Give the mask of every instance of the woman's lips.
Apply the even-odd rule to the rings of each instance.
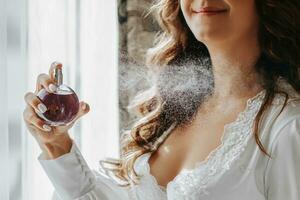
[[[193,10],[194,13],[196,13],[204,15],[213,15],[223,13],[227,11],[226,9],[222,9],[213,7],[204,7],[202,8],[201,8],[197,10]]]

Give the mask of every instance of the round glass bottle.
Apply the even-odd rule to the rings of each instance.
[[[76,116],[79,110],[79,102],[78,97],[74,91],[68,86],[63,83],[63,78],[62,69],[61,65],[56,65],[54,73],[54,77],[57,88],[56,92],[50,93],[46,90],[44,88],[39,91],[37,95],[43,104],[47,107],[47,111],[43,113],[37,113],[39,117],[45,120],[48,125],[53,126],[59,126],[68,125]]]

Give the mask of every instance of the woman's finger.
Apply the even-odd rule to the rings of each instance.
[[[36,112],[40,112],[43,113],[47,111],[47,108],[34,93],[30,92],[29,92],[25,94],[24,98],[26,103],[33,108]]]
[[[48,75],[43,73],[44,74],[40,74],[37,79],[36,85],[36,89],[35,93],[36,93],[43,88],[47,90],[50,93],[52,93],[56,91],[57,87],[55,84],[55,83],[54,79],[50,79],[52,78]]]
[[[40,130],[40,131],[49,132],[52,130],[50,126],[48,125],[42,120],[37,116],[32,107],[27,106],[23,114],[23,117],[25,121],[28,125],[32,125]]]
[[[84,115],[88,113],[90,110],[90,106],[86,103],[82,101],[83,102],[80,102],[79,106],[79,110],[76,116],[72,121],[70,124],[71,126],[80,118]]]
[[[90,106],[86,103],[82,101],[81,103],[80,101],[79,107],[79,111],[76,116],[75,119],[78,119],[89,112],[90,110]]]

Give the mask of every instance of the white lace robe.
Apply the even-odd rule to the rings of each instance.
[[[256,115],[261,105],[266,90],[263,90],[248,100],[245,110],[240,113],[235,121],[225,126],[221,145],[211,152],[205,161],[197,163],[196,168],[188,170],[184,169],[164,188],[158,185],[155,177],[150,174],[148,160],[152,153],[144,154],[137,159],[134,166],[137,173],[143,175],[140,184],[125,188],[119,186],[111,179],[99,171],[91,170],[87,165],[79,150],[74,142],[70,153],[61,156],[53,160],[44,160],[40,154],[38,158],[43,168],[52,182],[55,188],[52,200],[69,200],[73,199],[84,200],[206,200],[291,200],[300,200],[300,101],[290,100],[280,115],[276,118],[281,109],[284,99],[283,95],[277,94],[271,106],[263,116],[259,135],[264,146],[271,155],[272,159],[262,154],[255,141],[251,129]],[[279,79],[279,86],[290,95],[292,99],[300,98],[298,94],[283,80]]]

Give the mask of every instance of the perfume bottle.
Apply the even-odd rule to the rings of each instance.
[[[76,116],[79,110],[79,102],[78,97],[74,91],[69,87],[63,83],[63,77],[62,70],[61,66],[56,66],[54,74],[55,84],[56,82],[57,90],[53,93],[49,93],[46,89],[42,89],[38,92],[37,96],[41,101],[47,108],[47,111],[43,113],[37,113],[39,117],[45,120],[46,123],[51,126],[61,126],[66,125],[73,120]]]

